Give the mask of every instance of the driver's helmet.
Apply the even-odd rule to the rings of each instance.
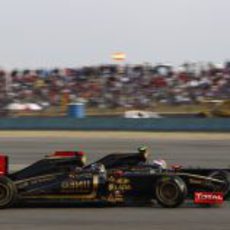
[[[106,171],[104,164],[99,163],[95,163],[91,165],[91,170],[95,171],[99,173],[105,173]]]
[[[148,149],[148,147],[146,146],[140,146],[138,149],[138,153],[143,157],[145,158],[143,159],[147,159],[149,154]]]
[[[153,163],[154,165],[158,166],[163,169],[167,169],[167,164],[165,160],[154,160]]]

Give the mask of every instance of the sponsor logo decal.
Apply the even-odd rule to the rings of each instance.
[[[130,180],[127,178],[122,177],[118,178],[113,177],[109,177],[108,190],[111,191],[118,191],[123,192],[131,190],[132,188],[130,184]]]
[[[81,190],[90,189],[91,187],[91,181],[89,180],[83,180],[81,181],[63,181],[61,184],[61,188],[64,189],[72,189]]]
[[[190,180],[189,178],[189,182],[192,184],[200,184],[204,183],[204,180],[196,179],[191,178]]]
[[[223,193],[219,192],[195,192],[194,197],[194,203],[197,204],[222,204],[224,200],[223,195]]]

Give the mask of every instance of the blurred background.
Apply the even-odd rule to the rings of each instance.
[[[179,116],[230,117],[230,66],[229,55],[230,47],[229,43],[230,35],[227,24],[230,19],[228,11],[230,4],[227,0],[200,1],[196,0],[151,1],[147,0],[138,1],[124,0],[111,1],[101,0],[94,1],[88,0],[42,0],[38,1],[22,0],[18,2],[11,0],[0,0],[0,27],[1,31],[0,46],[0,115],[13,117],[24,116],[67,116],[72,103],[81,103],[87,116],[103,116],[150,117]]]
[[[201,116],[230,116],[230,63],[217,64],[209,63],[186,63],[176,68],[174,66],[163,64],[159,65],[143,64],[133,65],[121,64],[112,64],[74,68],[36,69],[17,69],[9,70],[1,69],[0,74],[0,100],[1,116],[65,116],[68,112],[69,104],[78,103],[83,103],[86,108],[86,114],[90,116],[122,116],[125,112],[130,110],[154,112],[163,116],[184,116],[188,115]]]

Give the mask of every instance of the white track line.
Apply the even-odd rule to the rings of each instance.
[[[65,137],[74,138],[92,138],[109,139],[113,138],[120,139],[137,139],[141,138],[148,139],[161,139],[182,140],[230,140],[230,133],[201,133],[175,132],[123,132],[99,131],[97,132],[93,131],[85,131],[87,132],[81,131],[0,131],[0,138],[57,138],[61,138]]]

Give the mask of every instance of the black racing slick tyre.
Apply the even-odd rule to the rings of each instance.
[[[168,208],[173,208],[177,207],[183,203],[185,198],[187,194],[187,187],[185,183],[180,177],[174,176],[169,177],[165,176],[167,177],[162,177],[157,181],[155,189],[155,197],[158,203],[162,206]]]
[[[15,202],[16,198],[17,192],[16,188],[14,184],[9,178],[5,177],[0,177],[0,209],[7,208],[9,207]]]
[[[217,179],[222,180],[224,183],[220,185],[215,185],[214,187],[214,191],[218,192],[222,192],[225,198],[225,196],[227,196],[230,191],[230,173],[226,171],[222,170],[218,170],[213,172],[208,176],[215,179]]]

